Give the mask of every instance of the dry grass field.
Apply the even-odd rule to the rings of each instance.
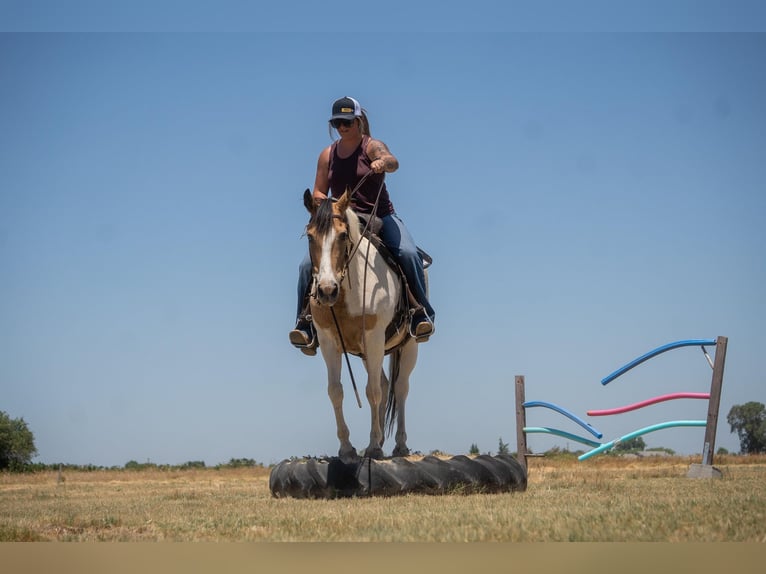
[[[628,459],[601,457],[584,462],[562,458],[531,458],[528,491],[521,493],[482,495],[408,495],[385,498],[325,500],[274,499],[268,489],[268,468],[65,472],[60,482],[56,472],[32,474],[0,474],[0,541],[238,541],[481,542],[616,541],[710,542],[715,541],[766,542],[766,456],[718,457],[715,465],[723,471],[723,480],[685,478],[689,465],[699,459],[683,457]]]

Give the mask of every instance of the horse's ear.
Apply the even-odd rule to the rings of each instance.
[[[341,214],[345,212],[349,206],[350,200],[350,194],[348,186],[343,195],[339,199],[337,203],[338,208]]]
[[[312,216],[316,209],[316,205],[315,205],[311,191],[307,188],[304,193],[303,197],[303,201],[304,205],[309,212]]]

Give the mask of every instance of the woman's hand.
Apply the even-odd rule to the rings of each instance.
[[[382,173],[386,171],[386,164],[385,159],[379,158],[372,161],[370,165],[372,171],[377,174]]]
[[[370,169],[375,173],[381,173],[386,172],[391,173],[396,172],[399,166],[398,161],[394,155],[390,152],[385,144],[379,140],[370,140],[367,146],[366,151],[369,158],[376,158],[370,162]]]

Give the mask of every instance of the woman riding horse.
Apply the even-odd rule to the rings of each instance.
[[[434,332],[435,313],[428,299],[426,282],[422,259],[409,232],[395,211],[384,180],[386,172],[392,173],[398,169],[399,163],[384,143],[371,137],[366,112],[354,98],[344,97],[333,102],[330,126],[336,130],[341,138],[320,152],[312,198],[318,203],[328,198],[328,192],[334,199],[342,196],[347,189],[356,190],[351,199],[351,209],[362,214],[374,214],[382,220],[380,238],[396,259],[403,272],[417,305],[409,326],[410,334],[419,342],[426,341]],[[316,355],[317,340],[308,309],[309,292],[312,281],[312,268],[310,259],[307,254],[299,268],[297,318],[295,327],[289,334],[290,342],[308,355]]]

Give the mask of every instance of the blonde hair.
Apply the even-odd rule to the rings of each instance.
[[[360,130],[362,134],[371,137],[370,129],[369,125],[369,121],[366,114],[366,111],[363,107],[361,110],[361,116],[359,117],[360,121]]]

